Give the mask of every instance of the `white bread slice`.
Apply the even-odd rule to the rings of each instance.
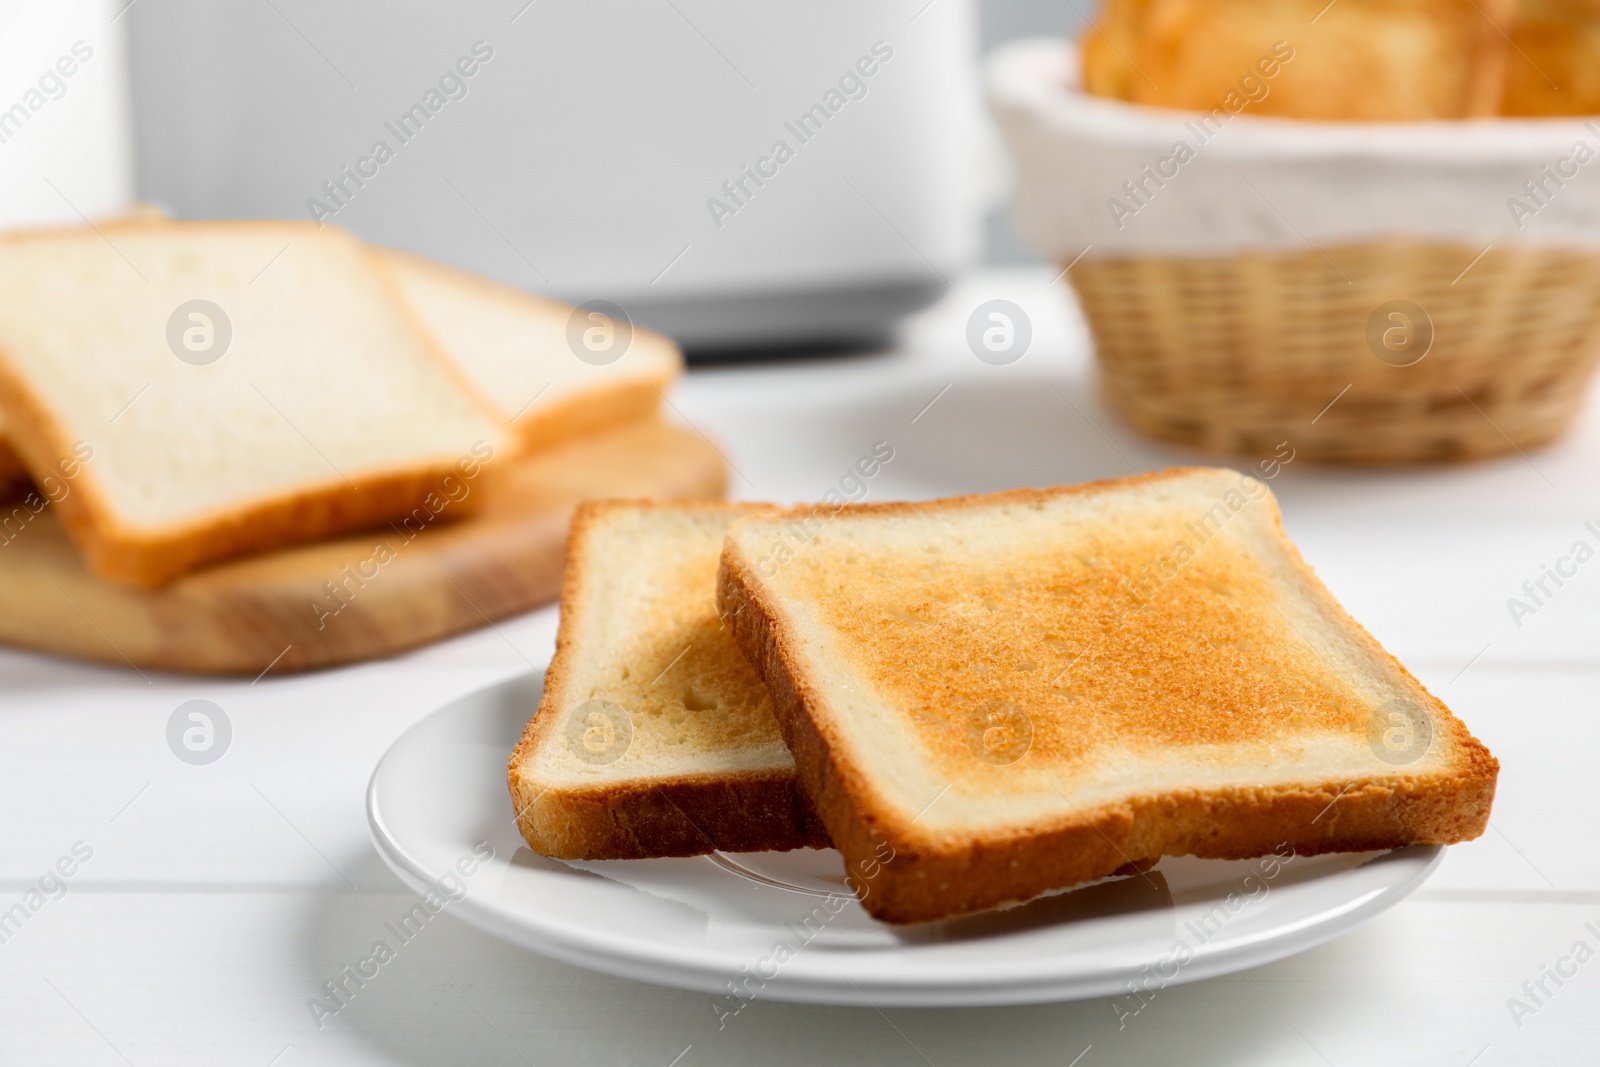
[[[626,348],[611,362],[600,364],[579,359],[568,337],[575,308],[418,256],[393,250],[381,251],[397,285],[444,352],[519,432],[528,449],[541,448],[602,427],[655,414],[664,391],[683,373],[682,356],[671,340],[649,330],[606,321],[618,346],[626,333]],[[584,328],[595,324],[583,316]]]
[[[32,483],[24,462],[6,436],[5,416],[0,412],[0,498],[21,493]],[[140,219],[166,219],[162,209],[155,205],[143,202],[131,203],[127,212],[118,218],[135,220]],[[108,218],[107,222],[117,220]]]
[[[59,514],[90,568],[105,578],[152,586],[207,562],[399,518],[438,494],[455,500],[461,475],[490,456],[510,456],[514,442],[508,428],[471,393],[414,326],[364,245],[339,230],[285,222],[188,223],[149,219],[82,229],[26,232],[0,239],[0,403],[10,440],[35,475],[53,470],[81,444],[92,450]],[[202,365],[179,358],[168,332],[202,325],[177,311],[195,298],[220,306],[231,327],[231,341],[219,359]],[[474,500],[470,494],[446,511],[463,512]]]
[[[0,499],[21,493],[31,484],[29,473],[21,457],[15,450],[6,436],[5,416],[0,412]],[[164,211],[155,205],[142,202],[133,202],[125,214],[116,218],[133,219],[166,219]],[[107,218],[107,222],[117,220]]]
[[[819,509],[743,520],[728,535],[719,582],[720,601],[743,649],[765,679],[802,780],[871,914],[892,922],[931,920],[1026,898],[1174,854],[1243,859],[1288,845],[1303,854],[1461,841],[1485,830],[1498,764],[1460,723],[1340,608],[1284,536],[1275,502],[1263,482],[1226,470],[1192,469],[1080,486],[930,502]]]
[[[508,780],[520,829],[531,848],[546,856],[581,859],[636,858],[826,846],[827,840],[796,783],[793,761],[778,732],[766,690],[739,651],[714,607],[717,563],[726,530],[736,519],[776,509],[720,503],[657,504],[610,501],[581,505],[573,521],[561,602],[557,650],[546,678],[544,695],[508,765]]]

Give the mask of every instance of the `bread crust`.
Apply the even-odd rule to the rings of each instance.
[[[1456,718],[1337,604],[1285,535],[1276,506],[1269,495],[1274,535],[1297,571],[1364,650],[1394,667],[1427,704],[1457,756],[1448,774],[1397,774],[1382,779],[1296,783],[1292,786],[1156,792],[989,834],[936,835],[881,804],[866,769],[849,762],[827,712],[828,693],[805,673],[795,635],[786,628],[780,604],[729,536],[719,568],[719,602],[744,653],[769,687],[781,733],[794,756],[799,776],[835,846],[842,854],[864,907],[877,919],[897,923],[930,921],[1033,897],[1042,892],[1107,876],[1125,865],[1151,862],[1165,854],[1239,860],[1272,852],[1286,844],[1301,855],[1459,842],[1477,837],[1487,828],[1499,764]],[[849,505],[850,514],[906,515],[979,503],[1033,502],[1189,475],[1205,468],[1180,468],[1148,475],[1045,490],[1027,489],[929,502]]]
[[[85,471],[55,507],[65,529],[95,575],[142,588],[155,588],[208,563],[267,549],[298,544],[404,517],[436,494],[444,497],[444,478],[458,473],[456,457],[393,471],[357,472],[359,488],[346,481],[260,500],[248,506],[218,511],[153,531],[131,527],[119,521],[92,474]],[[33,477],[57,476],[60,462],[74,458],[72,437],[14,370],[15,355],[0,349],[0,410],[5,413],[7,439]],[[179,225],[163,218],[134,218],[103,225],[100,229],[114,233],[135,230],[168,231]],[[316,232],[310,223],[230,221],[199,224],[210,230],[270,227]],[[494,458],[510,459],[520,445],[507,429],[490,442]],[[12,233],[0,240],[9,241],[82,232],[80,228],[54,227]],[[428,334],[413,329],[425,349],[447,372],[455,373]],[[468,514],[479,504],[474,495],[450,507],[451,519]],[[466,392],[491,423],[505,425],[474,391]],[[407,313],[387,277],[375,271],[402,316]]]
[[[26,466],[7,438],[0,437],[0,499],[8,499],[21,493],[31,482]]]
[[[577,655],[575,629],[566,622],[576,616],[586,577],[582,546],[589,526],[602,520],[611,510],[640,507],[652,501],[588,501],[577,508],[568,534],[567,567],[563,577],[556,651],[546,675],[544,694],[508,762],[507,777],[518,826],[530,849],[553,858],[587,860],[693,856],[711,852],[786,851],[803,847],[829,847],[825,829],[793,773],[773,769],[713,775],[696,774],[607,783],[581,788],[544,788],[523,770],[559,725],[560,709],[566,707]],[[726,503],[676,502],[656,505],[684,510],[726,511]]]
[[[509,779],[518,825],[530,849],[552,858],[585,860],[687,857],[714,852],[788,851],[799,848],[826,848],[830,840],[792,774],[775,772],[738,776],[682,776],[645,783],[621,783],[605,789],[539,791],[537,785],[513,771]]]

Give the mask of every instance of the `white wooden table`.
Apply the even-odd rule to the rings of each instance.
[[[0,913],[21,901],[59,861],[73,876],[46,881],[36,909],[0,943],[0,1064],[631,1064],[688,1067],[712,1063],[1101,1064],[1195,1063],[1297,1065],[1575,1063],[1600,1060],[1600,960],[1589,960],[1535,1003],[1523,989],[1583,942],[1600,949],[1600,561],[1590,562],[1518,628],[1505,602],[1600,521],[1600,404],[1573,439],[1529,458],[1430,472],[1339,472],[1292,465],[1274,481],[1292,537],[1345,605],[1464,718],[1504,765],[1491,831],[1451,851],[1431,882],[1407,902],[1339,942],[1245,974],[1167,990],[1121,1031],[1107,1001],[1000,1009],[920,1011],[755,1004],[719,1031],[709,997],[595,975],[508,947],[450,918],[431,925],[320,1031],[306,1003],[345,964],[360,957],[413,899],[372,853],[363,819],[363,791],[374,763],[398,733],[448,699],[547,662],[557,621],[552,608],[397,659],[305,676],[232,681],[148,674],[0,651]],[[896,457],[870,486],[875,500],[1074,481],[1195,460],[1133,437],[1094,402],[1081,326],[1044,271],[982,274],[912,325],[894,355],[695,372],[673,398],[679,415],[724,444],[737,497],[818,498],[877,440],[891,441]],[[1009,297],[1029,312],[1036,335],[1026,356],[1008,367],[983,364],[965,346],[966,317],[989,297]],[[224,708],[234,733],[224,758],[200,767],[177,760],[165,741],[168,718],[180,703],[201,697]],[[1512,996],[1537,1010],[1513,1019]]]

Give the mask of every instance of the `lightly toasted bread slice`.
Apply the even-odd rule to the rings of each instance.
[[[931,920],[1020,900],[1170,854],[1243,859],[1288,846],[1303,854],[1462,841],[1484,832],[1498,764],[1455,718],[1340,608],[1288,541],[1265,483],[1228,470],[1182,469],[1138,478],[922,503],[880,504],[750,517],[729,530],[719,578],[720,603],[745,653],[765,680],[802,781],[870,914],[893,923]]]
[[[827,837],[797,785],[792,759],[779,734],[768,694],[715,610],[717,564],[725,532],[736,519],[777,510],[756,504],[611,502],[580,505],[571,528],[556,653],[547,675],[544,695],[508,765],[508,780],[520,829],[532,850],[564,859],[622,859],[827,846]]]
[[[149,586],[208,562],[400,518],[431,501],[451,499],[451,511],[464,511],[475,493],[456,503],[461,478],[492,456],[510,456],[515,442],[509,427],[470,392],[418,331],[363,245],[341,230],[287,222],[184,223],[154,219],[75,229],[26,232],[0,240],[0,402],[8,437],[36,478],[69,459],[84,461],[58,512],[91,570],[103,577]]]
[[[683,360],[676,346],[661,334],[562,304],[413,254],[385,249],[379,253],[399,289],[444,352],[508,422],[513,422],[526,448],[539,449],[602,427],[654,414],[665,391],[682,374]]]

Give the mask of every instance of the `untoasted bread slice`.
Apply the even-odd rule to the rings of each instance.
[[[432,501],[448,500],[451,515],[472,506],[460,479],[492,455],[509,455],[515,442],[507,426],[473,396],[412,323],[363,245],[341,231],[295,223],[186,223],[151,220],[16,235],[0,241],[0,404],[9,438],[36,478],[90,452],[59,514],[91,569],[104,577],[152,586],[207,562],[399,518]]]
[[[392,250],[380,253],[401,291],[446,354],[516,428],[527,448],[540,448],[611,424],[645,417],[657,411],[663,393],[683,371],[682,357],[675,345],[660,334],[601,316],[593,320],[577,309],[424,258]]]
[[[738,518],[775,511],[757,504],[600,502],[580,506],[570,533],[557,648],[539,707],[509,761],[508,778],[519,826],[530,847],[543,855],[576,859],[614,859],[821,847],[828,841],[795,782],[794,763],[779,734],[766,691],[715,610],[717,563],[726,529]]]
[[[23,461],[6,437],[5,417],[0,412],[0,498],[14,496],[24,491],[31,483],[30,475]],[[166,219],[164,211],[155,205],[142,202],[133,202],[121,219],[137,220]]]
[[[1082,486],[922,503],[869,505],[743,520],[728,535],[719,583],[721,607],[768,686],[802,780],[871,914],[895,922],[930,920],[1019,900],[1169,854],[1243,859],[1288,845],[1303,854],[1461,841],[1484,831],[1498,764],[1456,719],[1341,609],[1288,542],[1265,484],[1227,470],[1192,469]]]

